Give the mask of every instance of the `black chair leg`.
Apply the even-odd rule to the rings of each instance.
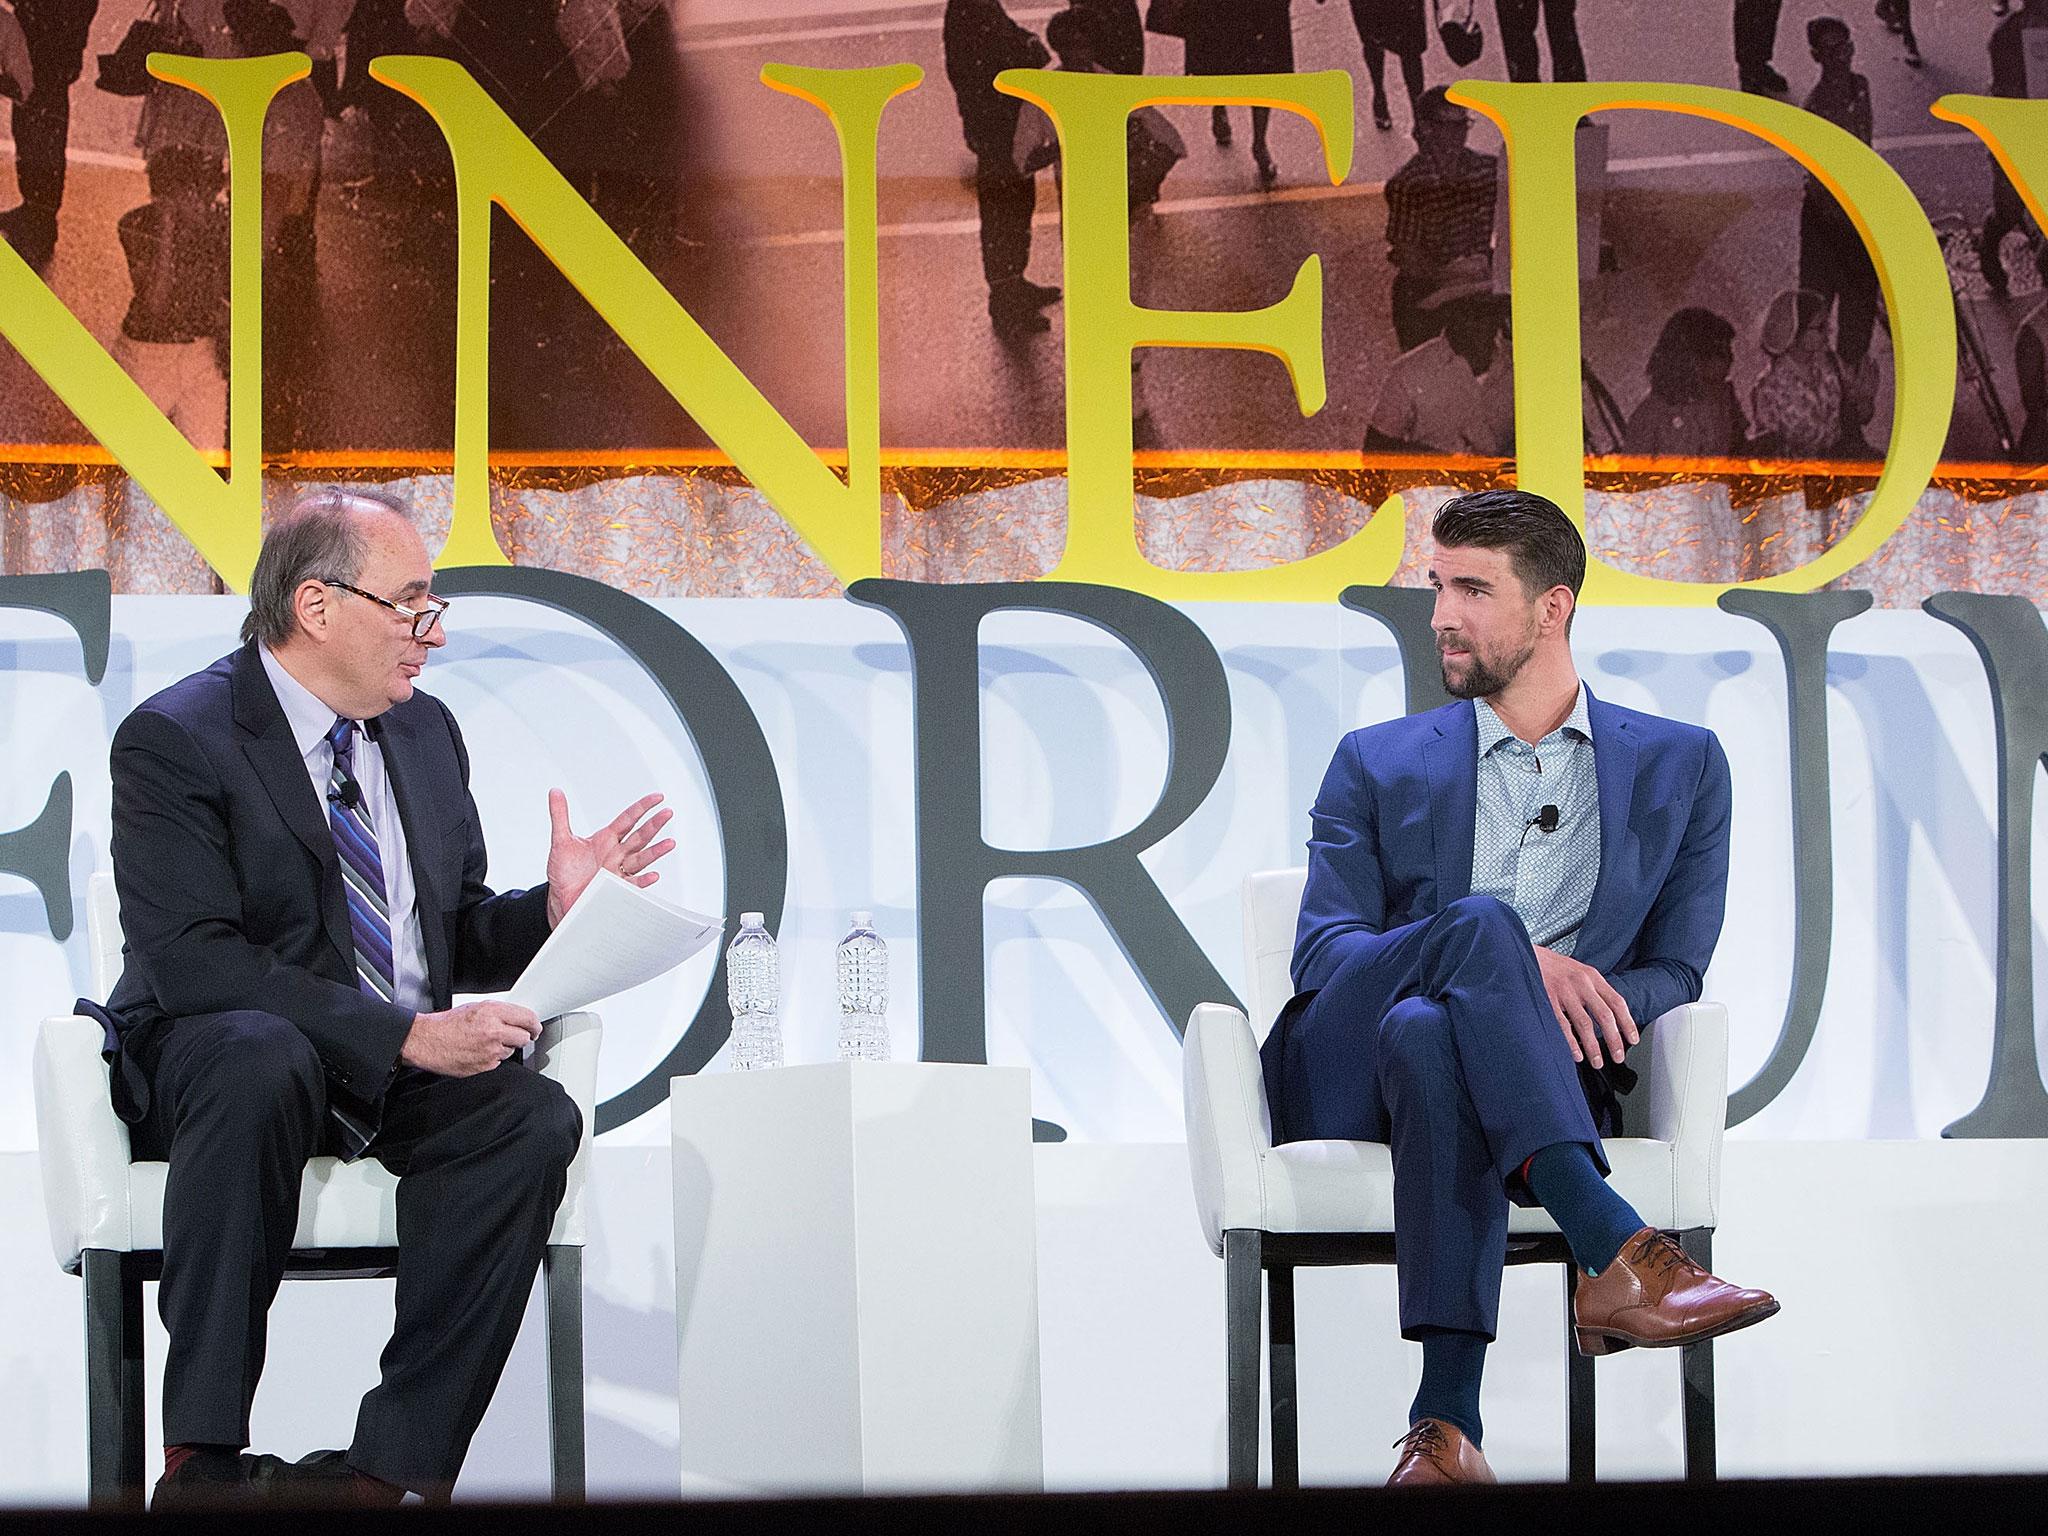
[[[1268,1271],[1267,1283],[1272,1439],[1272,1487],[1292,1491],[1299,1487],[1298,1416],[1296,1366],[1294,1272],[1291,1265],[1281,1264]]]
[[[1256,1488],[1258,1480],[1262,1258],[1262,1234],[1256,1230],[1234,1229],[1223,1233],[1226,1275],[1226,1406],[1228,1486],[1234,1489]]]
[[[1686,1481],[1698,1483],[1717,1482],[1716,1423],[1712,1340],[1682,1347],[1680,1367]],[[1704,1269],[1712,1270],[1712,1231],[1707,1229],[1693,1229],[1680,1234],[1680,1244],[1688,1256]]]
[[[1563,1264],[1568,1402],[1568,1481],[1575,1485],[1589,1485],[1596,1481],[1596,1402],[1593,1358],[1580,1353],[1577,1347],[1574,1305],[1580,1274],[1575,1261]]]
[[[94,1507],[140,1509],[144,1504],[143,1475],[144,1435],[142,1282],[138,1268],[121,1252],[86,1249],[81,1256],[86,1332],[89,1503]]]
[[[570,1245],[549,1245],[544,1259],[549,1417],[553,1499],[558,1503],[582,1504],[586,1495],[582,1248]]]

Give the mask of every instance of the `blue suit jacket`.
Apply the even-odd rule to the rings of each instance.
[[[1296,991],[1263,1047],[1265,1076],[1280,1124],[1288,1123],[1279,1095],[1287,1025],[1342,963],[1395,929],[1429,917],[1471,893],[1477,781],[1477,725],[1471,701],[1353,731],[1341,741],[1313,806],[1308,872],[1291,968]],[[1697,997],[1723,922],[1727,877],[1731,784],[1725,755],[1712,731],[1604,703],[1588,692],[1588,716],[1594,744],[1601,833],[1601,865],[1590,910],[1578,937],[1574,958],[1599,969],[1622,996],[1639,1026]]]

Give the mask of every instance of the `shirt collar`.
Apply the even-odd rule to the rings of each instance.
[[[1477,730],[1478,757],[1482,759],[1504,742],[1515,739],[1514,732],[1506,726],[1484,698],[1476,698],[1474,702]],[[1592,739],[1587,704],[1587,693],[1582,683],[1577,691],[1573,708],[1566,719],[1547,741],[1561,733],[1573,733],[1590,743]]]
[[[281,706],[302,758],[310,757],[315,748],[324,742],[337,717],[336,713],[287,671],[266,645],[259,644],[258,649],[263,667]]]

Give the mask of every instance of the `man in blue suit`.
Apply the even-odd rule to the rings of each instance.
[[[1532,493],[1502,489],[1450,500],[1433,522],[1434,626],[1449,706],[1350,733],[1340,745],[1313,807],[1309,868],[1291,970],[1297,989],[1262,1049],[1277,1138],[1389,1141],[1393,1157],[1402,1333],[1423,1343],[1424,1373],[1392,1483],[1489,1482],[1478,1408],[1485,1349],[1495,1333],[1509,1202],[1542,1204],[1556,1220],[1582,1270],[1574,1317],[1580,1351],[1687,1344],[1759,1322],[1778,1310],[1772,1297],[1710,1276],[1610,1189],[1600,1135],[1618,1130],[1613,1088],[1633,1081],[1624,1060],[1643,1023],[1696,998],[1723,921],[1731,793],[1726,758],[1711,731],[1601,703],[1579,682],[1568,641],[1586,556],[1579,532],[1556,505]]]

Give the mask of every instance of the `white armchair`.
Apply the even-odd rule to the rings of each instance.
[[[160,1274],[165,1163],[131,1161],[128,1129],[111,1107],[100,1025],[84,1017],[62,1016],[43,1022],[34,1052],[34,1088],[41,1168],[52,1243],[58,1264],[84,1280],[87,1342],[89,1495],[94,1504],[137,1504],[142,1496],[144,1441],[142,1285]],[[549,1022],[535,1048],[535,1066],[567,1091],[583,1113],[584,1132],[549,1239],[544,1263],[553,1491],[558,1500],[581,1499],[584,1489],[583,1374],[581,1260],[586,1228],[584,1192],[592,1131],[601,1022],[595,1013],[576,1013]],[[307,1164],[288,1278],[376,1278],[394,1274],[397,1255],[395,1177],[370,1158],[351,1164],[320,1156]],[[123,965],[118,906],[112,875],[91,876],[86,907],[94,993],[108,997]]]
[[[1207,1003],[1194,1010],[1184,1038],[1184,1105],[1196,1205],[1210,1247],[1226,1261],[1229,1484],[1248,1488],[1257,1482],[1262,1273],[1266,1282],[1271,1383],[1274,1485],[1292,1488],[1298,1481],[1292,1270],[1303,1265],[1391,1263],[1394,1251],[1391,1153],[1383,1143],[1310,1141],[1275,1146],[1258,1054],[1261,1041],[1292,991],[1289,968],[1305,870],[1254,873],[1244,886],[1246,962],[1252,1021],[1234,1007]],[[1606,1140],[1614,1185],[1651,1225],[1676,1233],[1689,1255],[1708,1268],[1717,1213],[1727,1085],[1727,1018],[1721,1005],[1698,1002],[1657,1018],[1632,1058],[1646,1079],[1633,1098],[1644,1134]],[[1558,1262],[1565,1273],[1570,1478],[1591,1482],[1594,1465],[1593,1361],[1571,1347],[1571,1300],[1579,1274],[1556,1227],[1543,1209],[1515,1207],[1510,1214],[1508,1263]],[[1681,1372],[1687,1478],[1712,1480],[1715,1460],[1711,1343],[1684,1347]]]

